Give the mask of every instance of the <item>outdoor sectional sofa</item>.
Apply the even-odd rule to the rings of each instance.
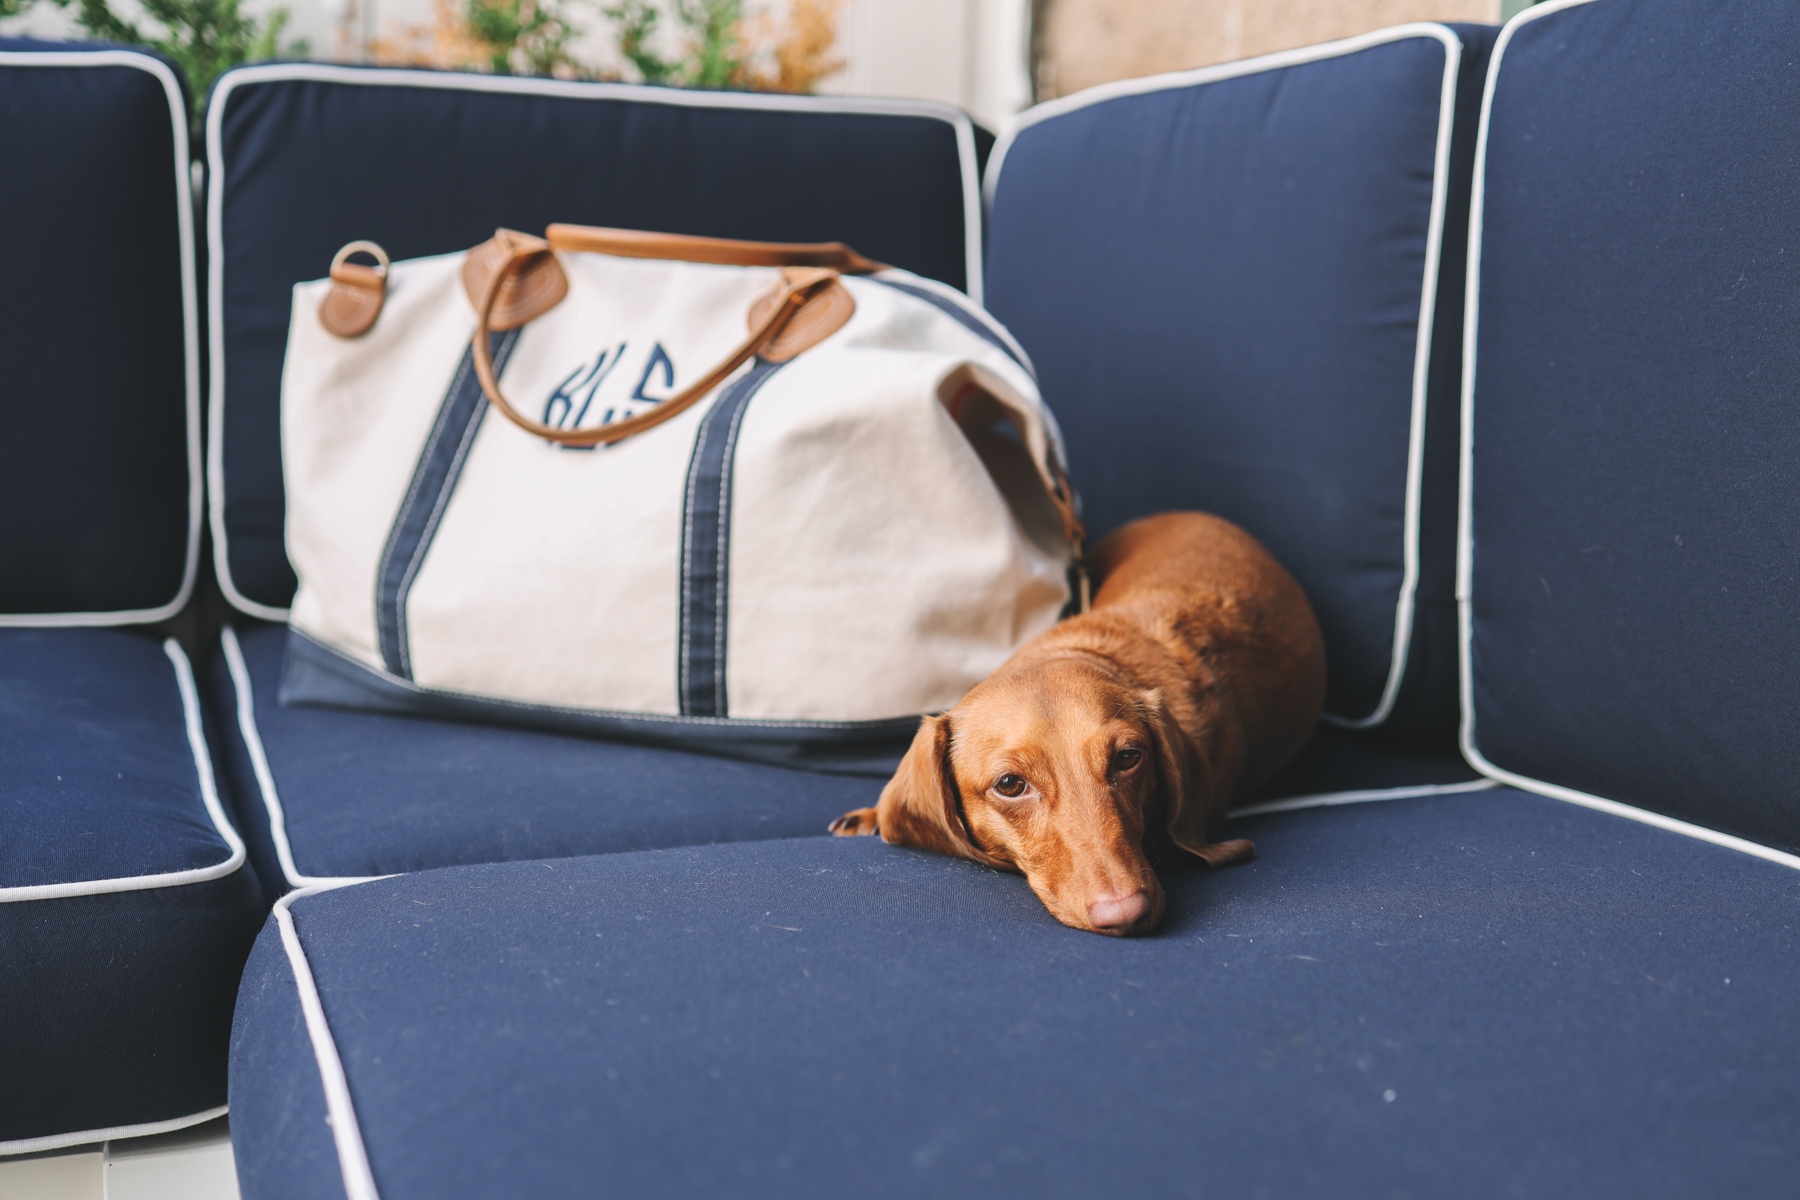
[[[1498,30],[1422,24],[1260,60],[1110,86],[1033,109],[997,145],[954,110],[906,102],[782,99],[288,64],[239,68],[215,86],[191,178],[179,81],[148,55],[0,46],[0,147],[40,168],[3,184],[13,228],[98,230],[88,238],[8,237],[6,316],[0,334],[22,379],[1,416],[0,633],[0,1148],[15,1154],[229,1116],[243,1196],[732,1195],[1788,1196],[1800,1143],[1800,833],[1795,530],[1800,528],[1800,191],[1792,153],[1800,16],[1774,0],[1551,0]],[[1018,877],[873,840],[824,837],[830,818],[874,799],[882,781],[492,725],[282,704],[283,611],[295,583],[282,551],[278,384],[289,289],[356,237],[412,257],[559,220],[777,240],[840,240],[979,297],[1031,354],[1096,534],[1163,508],[1219,511],[1259,535],[1305,584],[1329,640],[1328,718],[1299,760],[1235,815],[1258,859],[1219,873],[1163,862],[1170,914],[1153,937],[1113,941],[1057,925]]]

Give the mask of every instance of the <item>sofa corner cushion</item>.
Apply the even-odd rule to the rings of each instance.
[[[1635,805],[1791,852],[1800,852],[1800,810],[1792,775],[1800,750],[1800,641],[1794,621],[1795,560],[1800,559],[1800,428],[1792,418],[1800,379],[1800,253],[1792,242],[1800,211],[1791,163],[1768,150],[1800,133],[1792,69],[1800,49],[1800,9],[1756,0],[1694,6],[1677,0],[1595,0],[1533,8],[1509,25],[1496,56],[1477,179],[1464,524],[1466,751],[1499,778]]]
[[[0,1089],[0,1152],[20,1152],[142,1131],[218,1110],[225,1102],[225,1056],[238,973],[264,910],[261,890],[216,793],[196,690],[180,647],[130,632],[88,629],[0,630],[0,959],[0,1060],[7,1064],[7,1085]]]
[[[201,508],[199,326],[186,93],[178,72],[157,55],[128,48],[0,39],[0,159],[8,164],[4,199],[8,231],[0,247],[0,276],[11,284],[0,298],[0,355],[8,364],[5,429],[0,441],[0,505],[10,516],[0,527],[0,626],[155,621],[178,612],[190,595],[198,564]]]
[[[871,257],[979,294],[981,226],[978,180],[981,141],[964,113],[931,102],[837,97],[786,97],[306,63],[242,66],[222,76],[207,109],[210,298],[219,320],[211,356],[211,514],[217,572],[227,596],[245,614],[282,620],[297,584],[284,547],[279,395],[293,284],[324,276],[334,250],[355,239],[374,239],[397,260],[466,250],[488,238],[497,225],[534,232],[559,222],[788,242],[846,241]]]
[[[1343,724],[1449,735],[1454,723],[1453,573],[1462,238],[1487,31],[1414,24],[1260,59],[1103,86],[1029,110],[990,164],[991,232],[987,287],[992,308],[1034,357],[1044,394],[1070,438],[1072,471],[1096,536],[1156,510],[1201,508],[1236,521],[1264,542],[1304,586],[1322,622],[1331,661],[1327,712]]]
[[[1787,1194],[1800,1091],[1787,1065],[1800,1045],[1785,1009],[1794,985],[1800,873],[1722,848],[1511,789],[1283,814],[1236,823],[1262,851],[1243,868],[1168,874],[1170,917],[1154,937],[1116,941],[1058,926],[1018,877],[869,839],[805,839],[429,871],[295,898],[285,966],[270,943],[241,995],[238,1092],[306,1086],[304,1098],[234,1111],[235,1135],[264,1162],[323,1161],[320,1109],[329,1110],[338,1159],[388,1200],[497,1194],[579,1195],[600,1179],[628,1195],[1196,1193],[1673,1196]],[[245,1200],[336,1194],[346,1177],[295,1188],[260,1182],[281,1172],[247,1164]],[[316,1021],[297,1019],[291,979],[301,971],[318,990]]]

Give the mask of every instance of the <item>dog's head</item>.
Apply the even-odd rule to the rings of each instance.
[[[889,843],[921,847],[1020,872],[1053,915],[1072,927],[1118,936],[1147,933],[1161,920],[1164,894],[1144,850],[1146,835],[1165,830],[1176,844],[1199,854],[1206,848],[1204,821],[1212,784],[1207,767],[1169,715],[1160,692],[1128,687],[1097,666],[1073,658],[1057,660],[978,686],[946,716],[925,718],[896,774],[882,793],[877,811],[878,830]]]

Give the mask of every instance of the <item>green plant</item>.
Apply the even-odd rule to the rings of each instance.
[[[276,9],[263,23],[239,10],[240,0],[139,0],[146,13],[161,27],[160,31],[145,28],[114,13],[107,0],[51,0],[61,8],[75,7],[75,18],[84,31],[99,39],[147,46],[162,52],[177,63],[190,84],[197,116],[212,83],[227,69],[240,63],[284,55],[302,58],[308,51],[303,41],[280,46],[280,37],[289,17],[287,9]],[[9,0],[22,10],[32,0]]]
[[[744,38],[744,0],[672,0],[669,14],[685,40],[681,57],[665,60],[653,46],[666,14],[664,5],[657,0],[621,0],[602,12],[615,23],[615,39],[621,55],[635,68],[642,82],[704,88],[742,87],[747,84],[749,51]]]
[[[615,6],[601,11],[617,25],[616,40],[621,54],[636,68],[643,82],[653,84],[669,83],[679,64],[662,59],[651,46],[661,17],[661,9],[646,0],[622,0]]]
[[[497,74],[553,75],[560,68],[573,70],[575,65],[567,49],[568,44],[581,31],[563,16],[559,6],[534,0],[468,0],[466,15],[470,30],[488,48],[491,68]]]
[[[676,17],[689,32],[690,69],[685,83],[702,88],[722,88],[736,82],[744,67],[741,51],[740,28],[743,15],[743,0],[675,0]]]

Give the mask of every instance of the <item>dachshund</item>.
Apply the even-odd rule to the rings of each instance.
[[[876,807],[853,810],[830,824],[837,836],[879,834],[890,844],[923,848],[1022,873],[1052,915],[1070,927],[1118,937],[1149,933],[1162,918],[1165,900],[1150,859],[1175,846],[1217,870],[1253,857],[1251,841],[1216,840],[1229,804],[1263,783],[1300,750],[1318,722],[1325,689],[1325,653],[1318,623],[1300,586],[1255,539],[1227,520],[1201,513],[1168,513],[1134,521],[1095,546],[1090,565],[1099,586],[1090,611],[1069,618],[1034,638],[944,715],[926,716]]]

